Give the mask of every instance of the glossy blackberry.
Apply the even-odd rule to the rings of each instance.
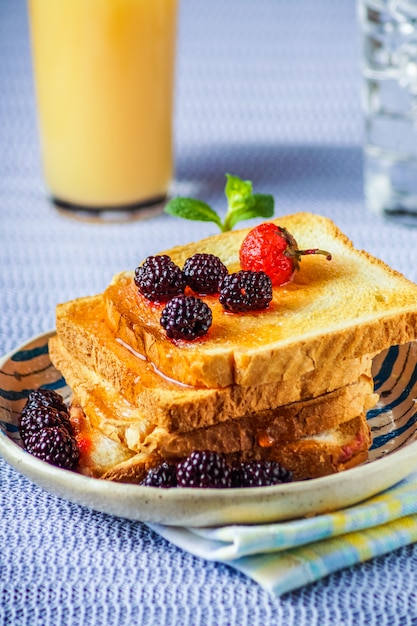
[[[183,272],[188,286],[195,292],[202,295],[218,293],[221,280],[227,275],[228,271],[226,267],[218,257],[212,254],[204,253],[197,253],[186,260],[183,268]]]
[[[140,293],[148,299],[154,301],[165,301],[184,292],[186,282],[181,269],[172,261],[168,255],[149,256],[143,264],[135,269],[135,274],[134,281]]]
[[[78,447],[75,438],[72,437],[64,427],[47,427],[31,435],[27,441],[26,448],[32,455],[46,462],[59,467],[69,469],[73,469],[78,461],[79,455]]]
[[[194,451],[184,460],[178,463],[176,471],[178,487],[215,488],[226,488],[231,486],[231,469],[223,457],[216,452],[206,451]]]
[[[175,465],[171,465],[165,462],[157,467],[153,468],[149,470],[145,478],[140,484],[144,486],[149,486],[162,488],[177,487],[176,469]]]
[[[56,392],[52,390],[44,389],[40,388],[31,391],[28,396],[28,398],[23,411],[33,407],[52,407],[60,411],[66,411],[67,408],[61,395]]]
[[[175,297],[168,302],[162,312],[160,320],[161,325],[166,331],[168,337],[172,339],[184,339],[189,341],[206,334],[212,323],[212,312],[208,305],[200,299],[193,296],[183,296]]]
[[[245,462],[233,468],[231,480],[233,487],[249,487],[268,486],[292,481],[292,473],[288,470],[284,468],[278,463],[274,461],[252,461]]]
[[[243,312],[267,308],[272,299],[272,284],[270,278],[263,272],[242,271],[242,270],[236,273],[227,275],[222,282],[220,288],[219,300],[225,310],[233,312]]]
[[[68,414],[63,411],[59,411],[53,407],[39,406],[24,408],[21,416],[19,430],[21,438],[25,446],[29,438],[34,434],[44,428],[55,427],[64,427],[71,435],[71,426]]]

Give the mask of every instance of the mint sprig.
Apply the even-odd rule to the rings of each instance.
[[[222,232],[230,231],[240,221],[258,217],[270,218],[274,213],[274,199],[272,195],[262,194],[253,194],[252,181],[244,181],[236,176],[226,174],[226,179],[225,193],[227,201],[227,209],[223,222],[217,213],[206,203],[197,199],[185,197],[177,197],[172,199],[166,204],[164,211],[171,215],[191,220],[214,222]]]

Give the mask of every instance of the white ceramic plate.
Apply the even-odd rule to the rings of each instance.
[[[36,484],[53,494],[78,504],[103,512],[145,522],[190,526],[206,526],[239,523],[261,523],[302,517],[339,509],[356,503],[388,488],[407,476],[417,467],[417,409],[414,404],[417,393],[417,344],[413,343],[397,348],[393,348],[375,358],[373,371],[375,387],[381,397],[378,407],[367,414],[373,437],[373,444],[366,464],[332,476],[270,487],[220,490],[214,489],[160,489],[117,483],[86,477],[73,472],[57,468],[33,457],[22,448],[18,430],[18,416],[30,390],[39,387],[55,389],[68,400],[70,391],[61,375],[50,363],[47,341],[52,332],[34,338],[0,360],[0,453],[8,463]]]

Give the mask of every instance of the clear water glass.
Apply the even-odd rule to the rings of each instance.
[[[367,205],[374,212],[396,218],[408,224],[417,225],[417,0],[358,0],[358,11],[362,42],[363,100],[365,120],[364,171],[364,191]]]

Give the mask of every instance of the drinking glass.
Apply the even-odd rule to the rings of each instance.
[[[364,192],[367,205],[374,212],[395,218],[408,224],[417,225],[417,0],[358,0],[358,10],[362,47],[363,91],[363,103],[365,119],[364,158]]]
[[[128,209],[151,205],[165,199],[173,175],[172,126],[177,0],[29,0],[29,12],[35,82],[44,173],[51,196],[59,206],[76,210],[94,211]]]

